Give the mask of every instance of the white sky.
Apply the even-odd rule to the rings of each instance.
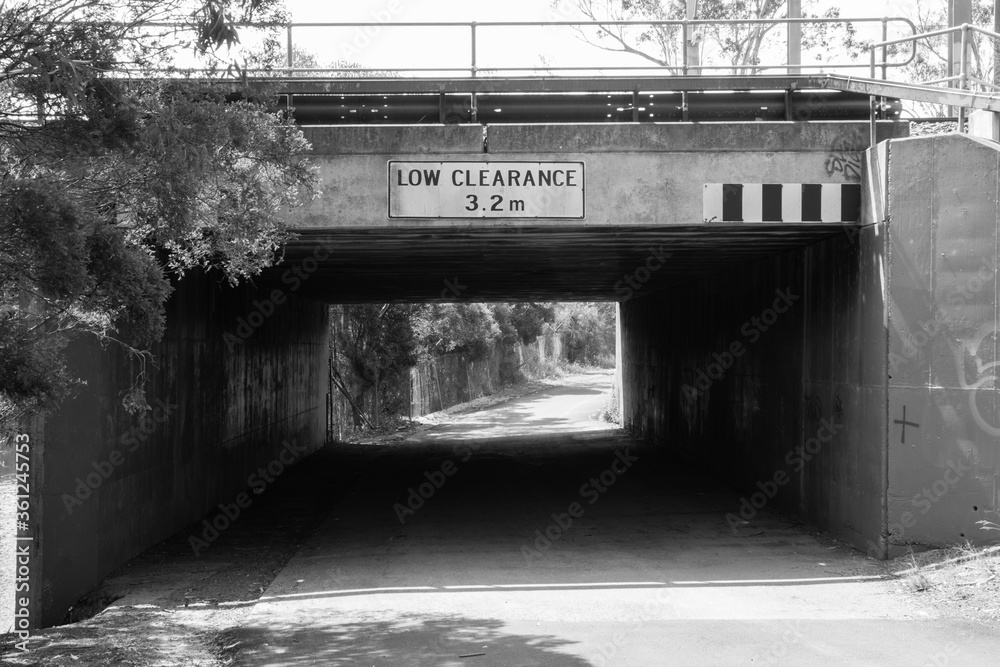
[[[468,27],[427,29],[395,27],[369,28],[371,35],[364,35],[360,29],[297,28],[292,36],[296,45],[316,55],[320,65],[348,59],[365,67],[395,70],[405,67],[468,67],[470,46]],[[552,0],[355,0],[351,2],[330,2],[326,0],[287,0],[293,22],[462,22],[575,20],[579,15],[552,7]],[[544,64],[579,66],[606,65],[634,65],[640,62],[632,57],[606,53],[584,43],[567,28],[496,28],[480,27],[478,31],[479,68],[534,67]],[[913,16],[916,0],[842,0],[836,3],[844,17]],[[818,0],[810,6],[813,13],[830,6],[831,0]],[[873,24],[869,37],[877,37],[881,29]],[[928,5],[947,0],[923,0]],[[570,0],[561,0],[564,6],[570,6]],[[780,52],[776,61],[783,62]]]

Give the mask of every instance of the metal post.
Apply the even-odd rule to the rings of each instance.
[[[470,25],[471,31],[471,76],[476,78],[477,74],[477,24],[474,20]]]
[[[871,102],[870,117],[870,124],[871,146],[875,146],[877,142],[877,116],[880,104],[884,103],[884,98],[878,98],[872,97],[870,101]],[[887,79],[887,45],[881,47],[881,73],[883,81]],[[888,40],[887,29],[887,18],[883,17],[882,22],[882,41],[884,42]],[[871,57],[874,63],[874,50]],[[874,70],[871,77],[874,78]]]
[[[972,0],[948,0],[948,24],[952,29],[972,22]],[[964,36],[964,31],[955,31],[950,35],[949,42],[946,76],[950,78],[956,76],[956,71],[960,72],[962,58],[964,54],[960,51]],[[956,107],[948,106],[949,116],[956,113]],[[954,81],[949,81],[949,87],[955,87]]]
[[[887,46],[883,45],[881,48],[882,70],[882,78],[883,80],[887,79]],[[888,40],[887,33],[887,18],[882,18],[882,41],[884,42]]]
[[[287,58],[286,60],[287,74],[291,75],[294,64],[294,56],[292,32],[292,24],[287,24]]]
[[[993,38],[989,38],[993,44],[993,83],[1000,86],[1000,40]],[[993,32],[1000,33],[1000,0],[994,0],[994,27]]]
[[[968,71],[967,67],[968,63],[968,46],[969,24],[962,24],[960,34],[961,35],[960,44],[961,52],[959,64],[959,88],[965,91],[968,87]],[[963,134],[965,125],[965,106],[959,106],[957,115],[958,127],[958,132]]]
[[[797,66],[801,64],[802,24],[797,23],[789,22],[787,30],[787,74],[801,74],[801,68]],[[787,5],[787,18],[792,19],[796,19],[801,18],[801,0],[788,0]]]
[[[876,121],[877,105],[876,96],[870,96],[870,146],[873,147],[877,144],[877,126]]]
[[[689,53],[688,44],[688,29],[687,20],[685,19],[682,23],[682,43],[683,47],[682,56],[682,74],[687,76],[688,72]]]

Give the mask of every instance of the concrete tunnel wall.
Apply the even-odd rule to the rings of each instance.
[[[155,365],[148,366],[147,402],[154,408],[144,416],[125,413],[117,392],[129,386],[138,366],[115,349],[102,350],[90,341],[76,341],[68,351],[73,369],[88,385],[44,422],[44,445],[35,462],[36,489],[44,485],[44,496],[36,499],[40,530],[40,568],[34,590],[41,595],[34,616],[44,627],[61,622],[69,607],[114,569],[147,548],[207,515],[213,519],[218,503],[233,503],[239,493],[249,491],[249,475],[279,458],[285,439],[306,447],[296,461],[323,445],[325,433],[325,375],[327,364],[327,307],[283,291],[271,317],[256,317],[254,301],[265,303],[274,290],[221,285],[218,276],[190,275],[177,284],[167,306],[167,331],[155,351]],[[239,317],[252,326],[241,330]]]
[[[983,519],[1000,523],[1000,417],[998,382],[1000,305],[998,301],[998,206],[1000,145],[960,135],[893,140],[888,147],[889,210],[888,357],[888,444],[887,535],[894,553],[909,545],[996,540],[1000,533],[985,531],[975,523]]]
[[[856,234],[841,233],[821,243],[621,304],[624,424],[629,429],[743,489],[747,503],[728,508],[726,519],[737,534],[753,530],[753,519],[760,506],[793,511],[807,523],[859,547],[878,535],[882,524],[884,380],[884,341],[881,294],[866,287],[877,284],[881,242],[873,225]]]
[[[683,458],[712,470],[745,492],[748,500],[764,486],[778,491],[765,504],[797,514],[805,522],[876,557],[897,556],[906,546],[995,541],[998,535],[975,524],[984,518],[1000,524],[1000,413],[996,367],[1000,362],[997,265],[1000,254],[1000,151],[995,144],[960,135],[894,139],[866,152],[863,228],[791,252],[620,304],[623,421],[626,427]],[[799,297],[764,331],[753,321],[774,305],[780,289]],[[740,506],[729,511],[738,532],[747,515],[752,525],[753,508]],[[837,426],[835,435],[824,440],[823,419]],[[814,454],[798,451],[813,439]]]

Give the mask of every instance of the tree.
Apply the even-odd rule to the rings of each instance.
[[[85,336],[122,347],[137,360],[136,382],[123,398],[127,410],[147,408],[142,390],[150,346],[162,337],[169,281],[196,267],[218,273],[233,284],[271,264],[288,233],[272,213],[279,208],[294,205],[312,193],[317,177],[303,156],[309,146],[291,120],[269,112],[267,92],[244,90],[240,100],[227,102],[227,92],[210,86],[131,77],[169,61],[180,35],[190,34],[189,45],[204,50],[236,42],[235,22],[266,8],[260,0],[239,5],[213,0],[194,7],[170,0],[124,7],[111,0],[22,0],[0,6],[0,201],[0,427],[9,430],[25,415],[51,407],[73,390],[75,381],[66,368],[63,348],[72,337]],[[149,25],[166,19],[181,22],[185,30]]]
[[[438,356],[448,353],[464,353],[471,359],[483,358],[500,337],[500,328],[489,305],[484,303],[442,303],[427,305],[417,313],[414,328],[421,352],[429,356]]]
[[[501,381],[514,381],[518,376],[516,343],[532,343],[554,319],[554,307],[550,304],[528,303],[450,303],[409,305],[389,304],[373,304],[331,307],[331,325],[335,374],[348,391],[353,406],[355,427],[361,427],[363,419],[358,409],[371,410],[377,423],[380,413],[396,414],[404,409],[406,373],[421,357],[426,358],[452,354],[464,355],[466,361],[478,360],[501,348],[500,371]]]
[[[572,302],[559,304],[556,310],[555,319],[551,327],[553,332],[561,335],[567,361],[574,363],[609,366],[614,364],[616,340],[615,325],[615,304],[611,302]]]
[[[555,321],[555,308],[553,304],[530,302],[518,302],[516,303],[498,303],[489,305],[492,311],[500,332],[500,341],[507,343],[514,343],[519,342],[528,346],[544,333],[546,325]]]
[[[380,413],[396,414],[401,411],[404,397],[397,390],[399,381],[417,361],[416,351],[417,343],[413,329],[412,306],[395,304],[362,304],[333,307],[331,321],[337,364],[335,369],[349,388],[354,406],[354,422],[356,427],[361,426],[361,416],[357,410],[370,402],[373,406],[372,412],[377,426]]]
[[[588,43],[608,51],[631,54],[662,67],[679,68],[683,61],[682,31],[680,26],[670,25],[624,26],[611,24],[617,21],[677,21],[686,17],[686,0],[569,0],[585,20],[600,23],[596,30],[582,27],[578,30],[579,37]],[[693,27],[687,38],[699,43],[702,64],[730,70],[735,75],[758,73],[765,54],[783,62],[784,43],[768,45],[767,38],[780,24],[754,24],[745,23]],[[697,20],[778,19],[786,16],[786,0],[701,0],[696,16]],[[824,25],[813,26],[806,24],[803,30],[803,47],[826,45],[835,29]],[[839,10],[834,7],[823,12],[822,17],[833,18],[839,17]],[[567,0],[554,0],[554,6]],[[810,13],[804,8],[803,18]]]

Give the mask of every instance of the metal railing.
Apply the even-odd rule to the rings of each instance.
[[[942,88],[938,104],[952,106],[957,109],[958,132],[965,132],[966,108],[972,108],[960,103],[956,105],[955,101],[962,101],[954,95],[955,89],[977,93],[986,93],[989,98],[994,99],[992,93],[1000,91],[1000,85],[973,75],[970,71],[970,58],[973,37],[977,34],[987,37],[992,43],[994,55],[998,53],[997,47],[1000,43],[1000,34],[969,24],[962,25],[873,43],[869,48],[869,74],[871,79],[875,79],[877,70],[881,67],[881,80],[888,80],[885,66],[889,47],[907,43],[911,44],[911,55],[916,56],[918,43],[938,37],[949,36],[948,45],[949,51],[958,35],[959,50],[957,62],[959,73],[928,81],[918,82],[913,85],[926,89],[946,83],[948,88]],[[882,62],[876,62],[876,50],[881,52]],[[949,52],[949,62],[953,62],[954,55]],[[995,71],[1000,62],[993,62]]]
[[[268,52],[273,65],[241,68],[221,67],[178,66],[145,68],[143,74],[195,77],[204,74],[217,79],[283,79],[322,86],[338,85],[341,93],[351,90],[344,79],[365,80],[352,84],[360,91],[366,84],[368,93],[379,85],[399,91],[422,80],[440,86],[465,85],[473,95],[486,84],[505,81],[540,90],[536,84],[559,90],[589,75],[588,90],[596,90],[602,77],[610,82],[643,77],[643,86],[670,86],[677,76],[681,91],[718,89],[707,76],[703,88],[696,75],[718,73],[731,90],[761,87],[776,73],[802,80],[781,86],[836,90],[866,94],[871,99],[872,139],[879,101],[891,98],[949,106],[958,110],[960,131],[964,131],[966,110],[974,108],[1000,112],[1000,86],[970,71],[970,50],[976,35],[992,40],[996,54],[1000,34],[969,24],[919,34],[913,21],[904,17],[863,18],[685,19],[662,21],[381,22],[240,24],[241,28],[266,30],[279,51]],[[372,37],[387,30],[450,29],[466,34],[453,42],[446,66],[413,65],[412,50],[399,56],[410,61],[370,67],[349,63],[307,67],[296,65],[299,32],[313,29],[352,30]],[[630,54],[636,63],[591,63],[521,65],[483,62],[490,49],[482,47],[486,30],[503,31],[509,44],[526,29],[571,29],[583,42],[616,54]],[[880,31],[882,39],[868,44],[868,61],[802,63],[795,57],[798,28],[824,25],[863,26]],[[923,41],[948,36],[960,44],[956,73],[927,82],[892,81],[887,75],[914,62]],[[707,32],[743,28],[756,29],[763,59],[785,50],[789,57],[783,62],[700,62],[714,58],[730,58],[718,44],[709,49],[698,37]],[[659,44],[671,60],[625,48],[625,28],[643,28],[663,38]],[[594,43],[602,37],[615,40],[620,48],[607,48]],[[844,73],[867,67],[870,79]],[[177,35],[192,26],[173,26]],[[909,33],[888,39],[889,31]],[[332,36],[326,44],[341,46]],[[771,29],[786,26],[785,34]]]
[[[915,23],[905,17],[861,18],[794,18],[717,20],[687,19],[656,21],[440,22],[380,22],[241,24],[240,28],[263,28],[284,32],[285,52],[283,66],[239,68],[239,74],[252,75],[308,76],[317,74],[354,75],[389,74],[389,76],[449,74],[476,77],[485,71],[524,74],[531,76],[569,74],[585,72],[628,72],[682,75],[739,70],[745,73],[782,72],[795,75],[805,70],[813,71],[864,68],[865,62],[819,63],[783,62],[769,63],[730,63],[708,64],[693,62],[687,46],[709,28],[761,27],[765,33],[774,27],[841,25],[847,27],[870,24],[880,26],[882,39],[886,39],[890,29],[909,31],[907,39],[917,34]],[[483,67],[481,43],[484,30],[511,30],[537,28],[567,28],[581,34],[586,30],[595,31],[596,35],[612,36],[611,28],[641,27],[657,31],[665,31],[678,38],[680,60],[675,64],[653,62],[622,65],[593,64],[514,66],[499,64]],[[467,63],[443,67],[423,67],[386,65],[377,67],[343,66],[296,67],[296,33],[306,29],[357,29],[369,33],[398,28],[409,29],[458,29],[467,31]],[[911,53],[908,59],[890,62],[883,58],[882,69],[903,67],[912,62],[915,54]],[[219,68],[169,68],[171,72],[219,73]],[[631,50],[604,49],[618,54],[629,53],[638,58],[644,57]]]

